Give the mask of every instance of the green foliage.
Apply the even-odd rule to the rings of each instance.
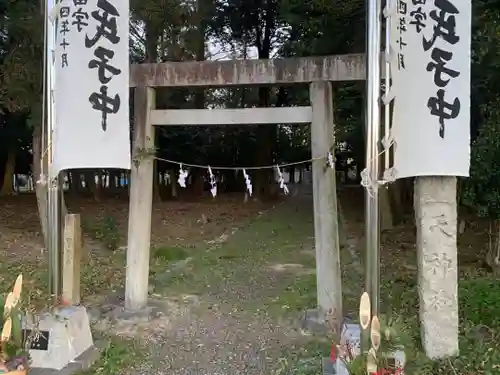
[[[471,177],[463,182],[464,187],[462,197],[463,203],[472,208],[481,216],[496,219],[500,219],[500,129],[500,99],[497,94],[500,90],[500,25],[498,21],[500,14],[500,2],[496,0],[479,0],[472,3],[473,9],[472,57],[471,114],[471,132],[473,140],[471,154]]]
[[[500,219],[500,105],[500,99],[493,103],[483,106],[483,111],[485,122],[480,131],[478,136],[472,145],[470,178],[464,181],[463,197],[463,203],[470,207],[474,208],[479,216],[495,219]]]
[[[158,61],[181,61],[199,58],[200,41],[222,44],[227,57],[247,58],[249,48],[256,49],[261,58],[356,53],[365,51],[365,2],[360,0],[310,0],[272,0],[257,2],[238,0],[221,1],[133,0],[131,4],[131,28],[130,58],[131,62]],[[28,125],[39,124],[41,107],[42,35],[43,20],[39,1],[18,0],[0,2],[0,101],[0,112],[18,112],[30,115],[27,121],[7,121],[0,118],[0,142],[14,145],[19,149],[28,150],[25,131],[32,128]],[[229,127],[171,127],[158,135],[159,156],[168,159],[184,159],[189,155],[187,162],[232,165],[261,164],[256,155],[257,145],[275,144],[271,158],[278,162],[305,159],[310,153],[308,128],[280,126],[275,134],[265,134],[245,126]],[[478,130],[486,125],[489,108],[498,108],[496,96],[500,89],[500,22],[500,0],[479,0],[473,2],[472,69],[472,137],[476,137]],[[363,159],[364,147],[362,85],[337,85],[336,108],[337,139],[346,141],[352,157],[359,161]],[[204,90],[205,104],[212,106],[249,107],[256,105],[307,105],[308,97],[306,88],[294,87],[270,89],[265,101],[257,88],[240,88]],[[160,107],[179,108],[193,108],[195,95],[192,90],[169,90],[157,94]],[[497,206],[488,207],[497,197],[489,193],[488,201],[475,199],[487,187],[481,180],[477,191],[467,199],[483,215],[497,217]],[[482,158],[473,163],[472,173]],[[480,166],[476,175],[485,172]]]
[[[306,1],[300,0],[284,0],[281,6],[283,17],[291,27],[290,36],[284,43],[283,50],[299,56],[356,53],[364,53],[365,39],[365,2],[361,0],[352,0],[348,1],[338,0],[331,1],[319,0]]]
[[[461,314],[464,320],[477,326],[500,327],[500,290],[498,287],[498,282],[494,280],[482,279],[475,279],[473,280],[461,281],[459,285],[459,293]]]
[[[29,109],[33,110],[36,103],[41,103],[40,97],[42,89],[42,60],[43,50],[42,46],[43,40],[43,19],[40,11],[41,7],[37,1],[25,0],[10,1],[1,9],[2,13],[0,20],[0,62],[0,108],[12,111]]]

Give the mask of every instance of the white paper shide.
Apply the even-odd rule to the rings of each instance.
[[[471,0],[394,0],[390,10],[391,38],[391,62],[392,88],[394,97],[393,125],[392,130],[395,141],[394,165],[398,178],[417,176],[468,176],[470,164],[470,54],[471,32]]]
[[[57,7],[57,21],[55,49],[55,127],[53,141],[53,174],[65,169],[78,168],[113,168],[130,169],[129,92],[129,0],[61,0]]]

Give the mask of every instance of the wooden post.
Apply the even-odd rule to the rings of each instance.
[[[66,214],[64,222],[64,241],[62,283],[62,294],[63,302],[67,304],[76,305],[80,304],[80,265],[82,257],[82,241],[81,222],[79,214]]]
[[[342,310],[342,293],[340,260],[336,182],[335,170],[327,166],[326,157],[334,144],[334,128],[332,87],[330,82],[321,81],[310,83],[310,98],[312,109],[311,138],[312,142],[312,158],[323,158],[312,162],[313,178],[314,222],[317,276],[317,295],[320,314],[334,313],[339,318],[338,323],[340,329]]]
[[[130,181],[130,193],[128,239],[125,299],[125,307],[129,310],[138,310],[147,306],[148,294],[149,268],[153,185],[154,156],[144,154],[153,151],[155,144],[154,128],[150,121],[150,112],[155,106],[155,92],[153,88],[147,87],[136,87],[134,97],[134,115],[133,157]]]

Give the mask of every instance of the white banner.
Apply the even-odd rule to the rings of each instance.
[[[129,0],[61,0],[56,8],[57,14],[57,33],[55,45],[55,129],[53,139],[53,153],[52,174],[70,168],[113,168],[130,169],[131,162],[129,120]]]
[[[389,13],[391,17],[391,68],[393,83],[391,90],[395,97],[394,104],[392,133],[395,141],[394,166],[397,178],[416,176],[468,176],[470,164],[470,80],[471,0],[393,0],[394,4]]]

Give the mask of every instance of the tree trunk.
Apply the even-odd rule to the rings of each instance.
[[[69,190],[70,194],[75,195],[78,193],[79,188],[80,184],[80,180],[79,171],[75,169],[68,172],[69,188]]]
[[[414,187],[413,178],[407,178],[399,180],[401,194],[400,195],[402,203],[401,206],[405,214],[413,214],[414,210],[413,203]]]
[[[68,190],[71,192],[73,188],[73,172],[72,170],[68,170],[66,173],[68,184]]]
[[[233,193],[231,192],[243,192],[245,189],[245,184],[241,172],[236,173],[232,170],[221,171],[220,177],[224,181],[221,185],[225,187],[221,190],[221,194],[223,192]]]
[[[97,189],[98,189],[95,178],[95,170],[86,170],[84,174],[86,190],[92,197],[96,197],[97,193]]]
[[[388,190],[390,203],[392,209],[393,221],[395,225],[399,224],[403,218],[403,210],[401,198],[401,185],[400,180],[396,180],[388,186]]]
[[[95,185],[94,198],[96,201],[100,201],[102,195],[103,189],[103,175],[101,170],[98,170],[96,171],[97,175],[97,181]]]
[[[488,251],[486,258],[486,263],[492,270],[495,275],[498,276],[500,275],[500,220],[495,220],[493,224],[496,233],[495,238],[495,243],[492,247],[491,238],[491,229],[492,225],[490,222],[490,239]]]
[[[393,228],[393,218],[388,189],[383,186],[379,188],[380,208],[380,231],[389,230]]]
[[[153,160],[154,165],[153,170],[154,168],[153,179],[153,201],[157,202],[161,200],[160,191],[160,181],[158,167],[158,160]]]
[[[115,169],[110,169],[109,172],[109,188],[110,192],[114,194],[118,192],[117,191],[119,186],[119,170]]]
[[[169,177],[170,177],[169,180],[171,191],[171,196],[173,199],[177,198],[178,194],[177,183],[176,174],[176,170],[174,169],[172,169],[168,171]]]
[[[289,171],[289,183],[292,184],[296,183],[295,178],[295,169],[294,167],[290,167],[288,173]]]
[[[193,196],[203,196],[204,192],[205,181],[204,177],[206,172],[205,170],[195,169],[193,169],[192,176],[192,182],[188,187],[188,188]]]
[[[0,191],[0,195],[9,195],[14,193],[13,185],[14,181],[15,164],[16,160],[16,154],[13,150],[9,150],[4,173],[3,183],[2,187]]]

